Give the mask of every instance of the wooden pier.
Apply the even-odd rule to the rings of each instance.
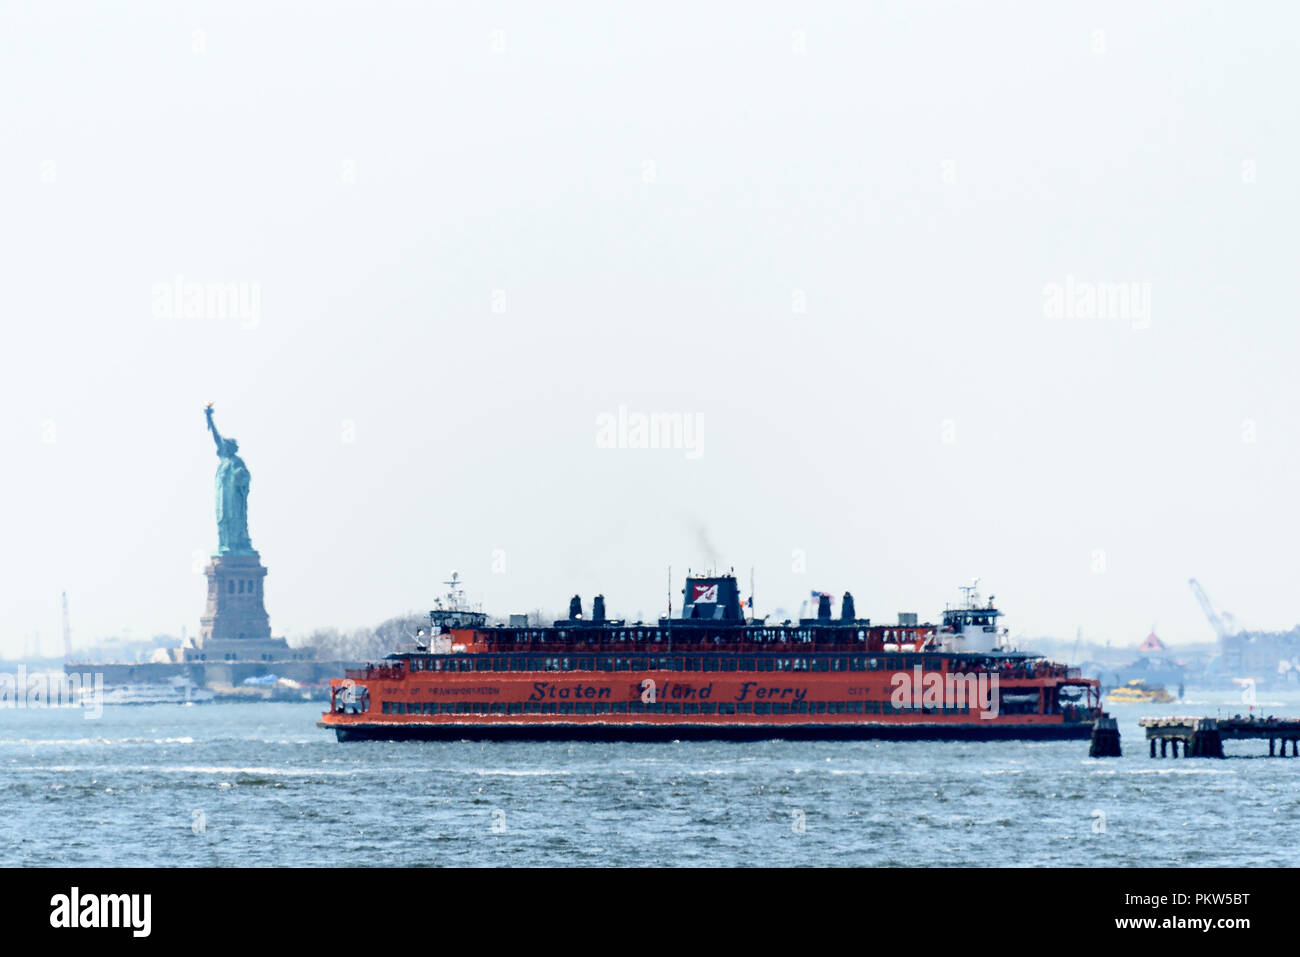
[[[1238,716],[1229,719],[1201,717],[1142,718],[1138,723],[1146,729],[1146,735],[1150,743],[1150,756],[1155,759],[1158,741],[1161,758],[1166,757],[1172,750],[1172,757],[1179,758],[1179,746],[1183,748],[1183,757],[1224,757],[1222,743],[1225,739],[1267,739],[1269,743],[1269,756],[1287,757],[1287,747],[1289,742],[1292,757],[1300,756],[1300,719],[1260,718],[1243,718]]]

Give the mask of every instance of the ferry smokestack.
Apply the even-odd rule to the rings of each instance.
[[[606,617],[604,595],[597,595],[593,600],[593,615],[592,620],[595,622],[604,622]]]
[[[853,597],[850,592],[846,591],[843,595],[841,609],[841,620],[848,622],[855,621],[856,617],[854,601]]]
[[[832,616],[831,603],[831,598],[829,594],[819,594],[817,618],[821,619],[830,619]]]
[[[572,620],[579,620],[583,618],[582,605],[580,595],[575,595],[571,598],[569,610],[569,618]]]

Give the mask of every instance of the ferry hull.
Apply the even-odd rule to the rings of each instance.
[[[335,731],[338,741],[561,741],[624,742],[814,740],[990,741],[995,740],[1037,741],[1089,739],[1092,728],[1091,722],[999,724],[914,723],[902,724],[871,723],[801,724],[699,724],[521,723],[466,724],[397,722],[390,723],[354,722],[344,724],[320,720],[318,727]]]

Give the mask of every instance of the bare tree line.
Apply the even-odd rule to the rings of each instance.
[[[360,661],[377,659],[394,652],[409,652],[415,649],[415,635],[419,629],[429,630],[428,615],[411,611],[388,619],[376,626],[345,631],[334,628],[316,629],[294,646],[303,650],[311,649],[314,657],[323,660]],[[562,618],[559,614],[538,609],[527,615],[529,625],[535,627]],[[505,624],[504,620],[489,619],[489,624]]]
[[[319,629],[309,634],[302,642],[302,647],[312,649],[315,657],[324,660],[360,661],[381,658],[388,653],[413,650],[417,630],[428,626],[427,617],[414,611],[388,619],[376,626],[345,631],[333,628]]]

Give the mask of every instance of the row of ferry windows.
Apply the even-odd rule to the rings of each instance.
[[[581,640],[603,642],[650,641],[659,642],[671,637],[671,630],[649,628],[624,630],[603,627],[595,629],[551,630],[520,629],[500,627],[492,629],[481,629],[484,633],[496,636],[498,640],[522,642],[544,642],[550,640]],[[816,640],[817,634],[826,634],[826,629],[776,627],[772,628],[747,628],[741,636],[727,634],[725,640],[742,640],[750,642],[809,641]],[[843,627],[836,627],[830,633],[845,640],[855,638],[859,641],[866,641],[867,629],[857,629],[856,634],[845,634]],[[910,631],[899,632],[907,640],[913,640],[917,634],[926,634],[933,630],[932,626],[926,625]],[[716,633],[703,635],[702,640],[724,640],[724,636]]]
[[[806,671],[817,672],[848,671],[903,670],[924,660],[921,656],[908,661],[900,657],[816,656],[781,657],[768,655],[700,656],[678,655],[590,656],[577,655],[567,656],[519,655],[501,656],[483,655],[422,656],[408,659],[411,672],[432,671],[487,671],[510,672],[565,671],[635,671],[658,670],[716,672],[749,671]]]
[[[860,714],[937,713],[938,708],[896,707],[890,702],[860,700],[832,702],[807,700],[798,702],[685,703],[669,702],[464,702],[383,702],[382,713],[411,715],[490,714],[684,714],[688,715],[781,714]],[[969,707],[945,709],[946,714],[969,714]]]

